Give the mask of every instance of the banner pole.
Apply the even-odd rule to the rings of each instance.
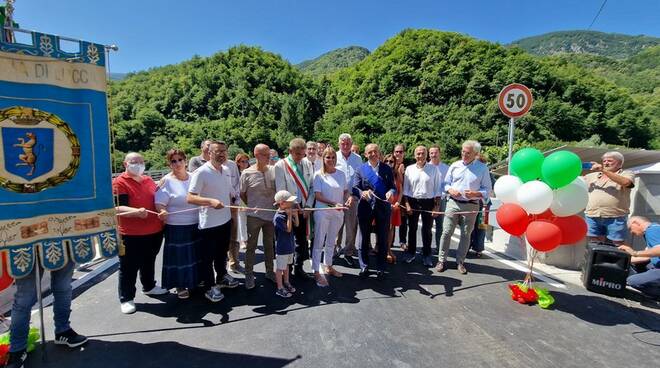
[[[36,288],[38,301],[39,314],[40,322],[40,331],[42,358],[43,362],[47,360],[46,344],[45,334],[44,313],[42,293],[41,282],[41,274],[38,262],[34,267],[36,272],[35,277]],[[36,253],[37,258],[39,257],[38,250],[36,248]]]

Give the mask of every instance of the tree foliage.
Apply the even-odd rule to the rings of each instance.
[[[616,80],[607,78],[587,66],[563,57],[540,57],[531,55],[519,48],[508,48],[455,33],[426,30],[405,30],[385,43],[364,59],[329,76],[315,79],[300,71],[278,56],[254,47],[239,46],[207,58],[195,57],[186,62],[129,75],[125,80],[112,83],[109,94],[117,150],[144,152],[153,168],[164,165],[164,152],[175,145],[191,155],[197,154],[199,142],[207,137],[226,140],[234,149],[250,152],[255,144],[263,142],[282,152],[291,138],[298,136],[335,142],[339,133],[350,132],[358,144],[377,142],[386,150],[391,150],[396,143],[405,142],[411,153],[414,145],[437,143],[444,149],[446,158],[458,157],[461,140],[477,139],[489,149],[493,161],[505,156],[508,120],[497,108],[496,97],[504,85],[514,82],[526,84],[534,92],[535,102],[530,114],[516,122],[516,135],[520,142],[541,146],[559,145],[564,141],[581,141],[594,138],[602,143],[646,148],[658,145],[658,91],[654,88],[655,100],[651,100],[647,90],[637,96],[628,88],[619,88]],[[655,61],[641,58],[642,71]]]

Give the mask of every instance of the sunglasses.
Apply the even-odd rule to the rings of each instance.
[[[388,164],[392,164],[395,162],[392,160],[386,160],[385,163]]]
[[[170,162],[171,164],[175,164],[179,162],[185,162],[185,159],[181,158],[177,159],[172,159]]]

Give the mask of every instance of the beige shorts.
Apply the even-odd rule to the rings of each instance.
[[[277,255],[276,258],[276,269],[279,270],[284,270],[288,268],[288,265],[293,264],[294,254],[292,253],[293,254]]]

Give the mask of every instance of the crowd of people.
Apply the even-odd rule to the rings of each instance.
[[[201,291],[210,302],[219,302],[225,297],[223,290],[241,285],[230,273],[244,273],[244,288],[253,289],[256,285],[255,268],[258,239],[262,239],[265,269],[264,279],[276,284],[276,297],[289,298],[296,292],[295,281],[313,280],[321,289],[343,275],[332,264],[340,258],[350,266],[359,266],[359,277],[387,278],[387,264],[398,262],[392,250],[397,229],[403,262],[410,264],[418,258],[418,222],[421,217],[421,263],[442,273],[448,269],[448,251],[456,226],[460,227],[460,239],[455,257],[458,273],[467,274],[466,257],[470,247],[479,258],[484,248],[484,231],[493,182],[478,142],[469,140],[462,143],[460,159],[450,165],[441,162],[441,149],[435,145],[414,147],[414,162],[405,163],[405,145],[397,144],[391,153],[383,152],[377,144],[367,144],[362,155],[349,134],[340,134],[336,150],[331,144],[312,142],[297,138],[290,141],[286,158],[265,144],[257,144],[252,151],[254,164],[244,152],[229,160],[227,143],[214,140],[202,141],[200,155],[189,159],[183,151],[173,148],[166,153],[170,172],[157,182],[145,174],[145,159],[138,153],[126,154],[123,164],[125,171],[113,180],[119,231],[121,235],[118,290],[121,313],[135,313],[136,282],[138,275],[145,295],[164,295],[175,289],[179,299],[188,299],[193,291]],[[607,152],[600,163],[592,163],[592,173],[584,177],[590,194],[586,211],[588,235],[592,241],[608,242],[631,254],[634,265],[627,284],[651,296],[660,297],[660,225],[638,216],[629,217],[630,190],[634,184],[634,175],[622,169],[623,157],[619,152]],[[31,307],[35,304],[35,275],[33,271],[29,276],[16,281],[17,290],[12,313],[9,367],[20,367],[25,358]],[[83,345],[88,340],[69,326],[73,265],[52,273],[51,283],[54,297],[55,343],[72,347]],[[647,248],[638,252],[624,243],[628,231],[645,239]],[[155,259],[163,246],[161,286],[156,283]],[[245,244],[243,267],[240,263],[240,244]],[[432,247],[434,226],[437,261],[433,257]],[[311,275],[304,270],[309,258],[311,262]]]
[[[174,289],[180,299],[188,298],[193,290],[201,289],[208,300],[218,302],[224,298],[223,290],[240,286],[231,273],[245,273],[244,287],[251,290],[257,284],[254,270],[258,238],[262,238],[266,279],[277,284],[276,296],[289,297],[296,291],[289,278],[312,279],[320,287],[327,287],[332,279],[343,275],[332,266],[338,255],[349,265],[359,265],[361,277],[386,278],[386,264],[397,262],[392,250],[395,231],[398,227],[405,263],[412,263],[417,257],[417,227],[421,216],[421,263],[443,273],[447,268],[447,255],[451,237],[457,224],[462,228],[456,259],[458,272],[467,274],[465,261],[477,215],[488,199],[492,186],[488,168],[479,158],[481,147],[477,141],[467,141],[462,145],[461,160],[449,165],[442,163],[439,146],[414,148],[415,162],[405,166],[405,146],[397,145],[391,154],[384,154],[376,144],[368,144],[364,150],[364,162],[350,134],[341,134],[337,140],[337,152],[333,146],[296,138],[290,141],[286,157],[280,158],[277,152],[264,144],[254,146],[254,165],[249,165],[249,157],[241,152],[233,161],[228,158],[228,145],[222,141],[207,140],[201,143],[201,154],[188,160],[184,152],[174,149],[166,152],[171,171],[157,183],[144,174],[144,158],[136,153],[129,153],[124,160],[125,171],[112,182],[117,199],[118,225],[123,241],[120,251],[119,292],[121,311],[128,314],[136,312],[134,301],[138,273],[145,295],[162,295]],[[161,286],[156,285],[154,265],[161,243],[164,243]],[[436,229],[436,247],[439,251],[439,263],[433,264],[432,247],[434,225]],[[240,266],[239,251],[241,243],[245,244],[244,266]],[[311,260],[311,276],[305,269],[306,260]],[[484,246],[476,244],[475,249],[479,253]]]

